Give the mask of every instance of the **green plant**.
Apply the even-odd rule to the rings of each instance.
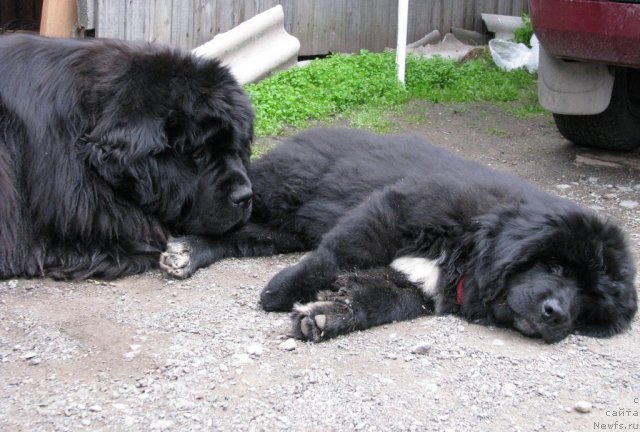
[[[303,68],[293,68],[266,79],[256,84],[250,84],[245,87],[256,109],[256,135],[275,134],[280,133],[285,125],[300,127],[308,120],[319,119],[359,106],[370,104],[397,104],[405,101],[407,97],[406,92],[395,76],[394,59],[390,56],[363,51],[358,55],[347,55],[339,54],[312,61],[309,65]]]
[[[534,87],[535,77],[521,69],[509,72],[498,69],[487,55],[462,64],[437,57],[426,59],[415,56],[407,57],[406,85],[402,86],[396,79],[395,56],[394,52],[374,53],[363,51],[357,55],[336,54],[323,59],[314,60],[305,68],[293,68],[270,77],[256,84],[245,85],[256,111],[256,136],[279,135],[288,127],[299,128],[304,126],[310,121],[321,121],[343,112],[352,114],[351,125],[381,131],[392,130],[392,126],[383,116],[414,97],[435,102],[512,101],[521,99],[530,100],[535,93]]]
[[[533,34],[533,30],[531,20],[529,15],[525,13],[522,14],[523,25],[515,30],[515,39],[514,37],[515,42],[522,43],[531,48],[530,41]]]
[[[498,69],[491,60],[485,57],[465,63],[461,65],[451,60],[445,60],[439,57],[427,60],[416,57],[409,57],[407,65],[407,88],[411,97],[421,98],[437,102],[506,101],[514,100],[518,98],[523,90],[533,84],[535,80],[526,70],[520,69],[508,72]]]

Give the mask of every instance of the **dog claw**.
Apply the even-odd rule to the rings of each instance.
[[[314,316],[314,320],[317,326],[320,330],[323,330],[325,326],[326,322],[326,315],[322,314],[321,314]]]
[[[308,317],[304,317],[300,322],[300,330],[304,336],[308,338],[311,332],[311,328],[310,326]]]

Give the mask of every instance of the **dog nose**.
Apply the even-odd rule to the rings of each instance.
[[[235,205],[244,208],[248,207],[250,204],[253,196],[251,187],[243,187],[231,193],[230,198],[231,202]]]
[[[567,319],[565,312],[560,303],[557,299],[548,299],[543,302],[542,307],[542,317],[545,322],[549,324],[556,325],[563,323]]]

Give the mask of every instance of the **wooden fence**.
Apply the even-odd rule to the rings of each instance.
[[[138,40],[156,41],[191,49],[209,40],[217,33],[226,31],[257,14],[278,4],[282,4],[285,15],[285,28],[302,42],[300,55],[324,54],[331,52],[356,52],[362,49],[378,51],[395,46],[397,27],[397,0],[391,0],[96,0],[96,36]],[[527,10],[527,0],[410,0],[408,42],[414,41],[436,28],[444,34],[454,26],[470,30],[483,31],[480,13],[496,13],[510,15],[518,15]]]

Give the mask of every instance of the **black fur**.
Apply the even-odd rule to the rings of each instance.
[[[226,256],[260,255],[312,249],[299,263],[278,273],[261,293],[261,304],[266,311],[286,311],[293,308],[293,334],[301,339],[319,340],[355,330],[430,313],[460,315],[472,322],[513,328],[552,343],[575,331],[598,336],[611,336],[627,328],[637,309],[634,264],[620,228],[571,202],[551,195],[514,176],[460,158],[415,136],[379,136],[359,131],[319,129],[297,135],[251,166],[250,174],[255,194],[254,212],[248,225],[216,238],[187,237],[170,244],[168,253],[162,256],[166,269],[178,276],[189,276],[196,268]],[[434,295],[426,296],[400,273],[388,266],[398,257],[419,257],[436,261],[440,270]],[[457,302],[457,285],[464,277],[462,305]]]
[[[104,40],[63,40],[24,35],[0,36],[0,278],[47,276],[58,278],[114,277],[139,272],[155,266],[170,234],[219,234],[249,219],[251,190],[246,171],[250,155],[253,115],[247,96],[227,70],[214,61],[206,61],[163,46]]]

